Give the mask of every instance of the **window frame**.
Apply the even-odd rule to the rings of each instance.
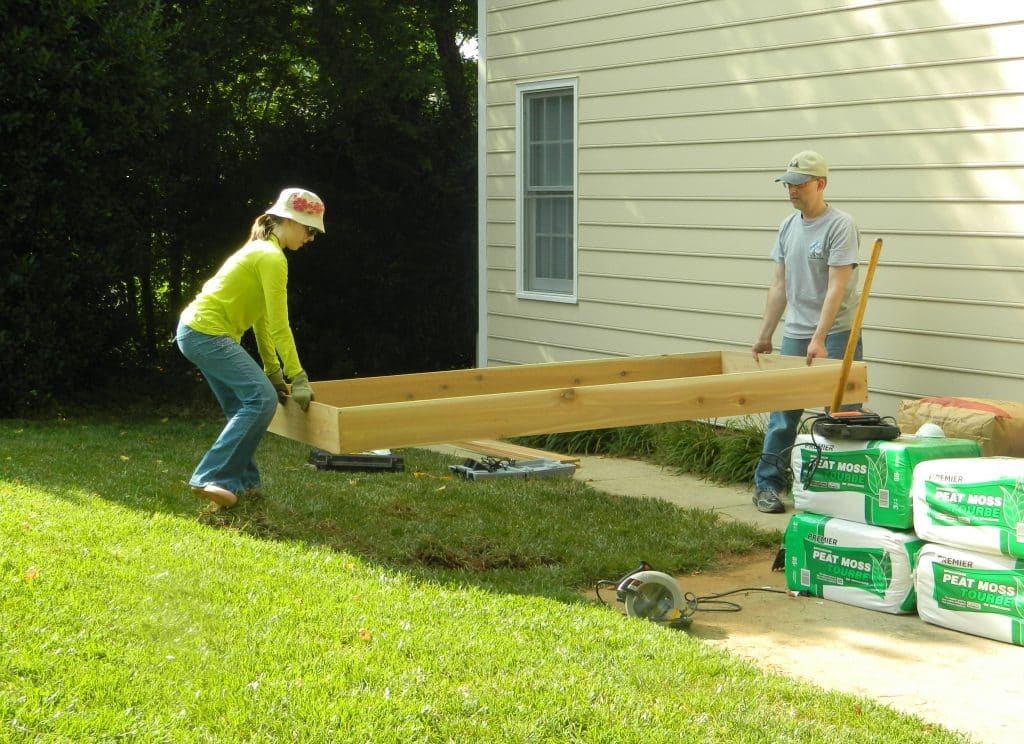
[[[517,298],[565,303],[577,303],[578,273],[578,90],[576,77],[520,83],[516,87],[516,294]],[[527,153],[527,99],[531,94],[562,91],[571,96],[572,104],[572,150],[571,221],[572,231],[571,258],[572,264],[571,277],[565,281],[565,290],[527,288],[531,285],[528,268],[533,263],[528,261],[528,247],[533,242],[527,239]]]

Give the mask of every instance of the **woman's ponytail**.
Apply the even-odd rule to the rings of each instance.
[[[272,233],[275,226],[280,223],[280,218],[274,215],[266,214],[261,214],[254,222],[251,229],[250,240],[265,240],[269,238]]]

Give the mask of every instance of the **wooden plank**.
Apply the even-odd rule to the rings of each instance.
[[[454,442],[450,443],[464,449],[476,453],[498,457],[508,458],[519,461],[537,459],[545,459],[554,460],[561,463],[570,463],[575,464],[579,463],[580,457],[560,454],[497,440],[473,440]]]
[[[721,372],[725,374],[771,370],[789,369],[806,366],[805,362],[803,357],[795,357],[776,354],[761,354],[756,361],[751,353],[729,352],[721,352]],[[829,360],[837,364],[839,360]]]
[[[532,389],[543,389],[717,374],[723,372],[721,352],[700,352],[688,354],[643,356],[525,365],[516,365],[316,382],[313,387],[317,401],[336,406],[348,406],[502,393]]]
[[[347,454],[359,451],[338,449],[341,438],[340,414],[342,409],[313,401],[305,413],[289,397],[284,405],[278,404],[276,412],[268,430],[281,436],[299,441],[335,454]]]
[[[344,408],[341,421],[341,451],[352,452],[374,448],[445,442],[468,438],[495,438],[749,414],[758,412],[826,405],[830,402],[839,369],[812,367],[755,373],[755,379],[738,380],[739,374],[686,379],[660,380],[544,390],[532,390],[500,394]]]
[[[497,439],[516,436],[733,416],[780,410],[826,406],[831,402],[841,369],[837,360],[819,360],[807,367],[802,358],[768,355],[758,363],[748,354],[717,353],[718,367],[745,371],[670,378],[534,389],[528,386],[551,379],[530,369],[531,365],[503,369],[524,371],[517,385],[510,375],[501,386],[504,392],[334,407],[320,396],[321,383],[312,384],[317,397],[305,414],[292,402],[280,407],[269,430],[332,452],[345,453],[477,439]],[[846,403],[864,402],[867,396],[866,363],[856,361],[851,367],[844,397]],[[697,368],[706,371],[706,361]]]

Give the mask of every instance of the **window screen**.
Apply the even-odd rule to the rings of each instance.
[[[523,98],[523,247],[523,288],[527,291],[572,294],[574,273],[574,186],[575,150],[574,97],[572,88],[527,92]]]

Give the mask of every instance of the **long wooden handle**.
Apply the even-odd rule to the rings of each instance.
[[[877,238],[873,243],[871,255],[860,298],[841,366],[839,382],[833,398],[832,412],[838,411],[841,407],[844,391],[857,344],[874,273],[880,254],[883,242],[881,238]]]

